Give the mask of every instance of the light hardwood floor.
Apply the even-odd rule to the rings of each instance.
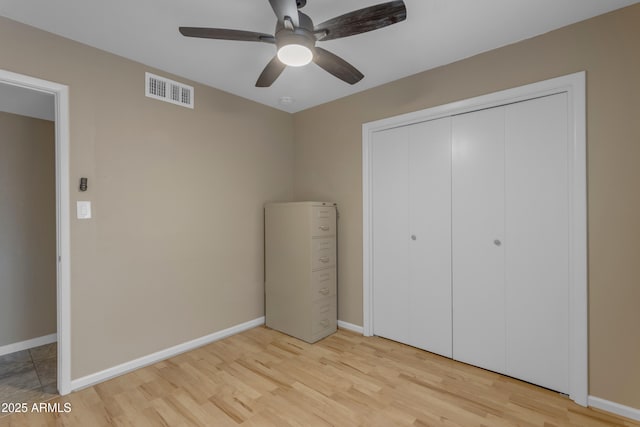
[[[0,426],[237,426],[393,426],[398,425],[441,426],[640,426],[636,423],[579,406],[557,393],[380,338],[368,338],[346,331],[341,331],[315,344],[311,345],[263,327],[259,327],[50,402],[71,405],[71,412],[64,414],[15,414],[0,418]]]

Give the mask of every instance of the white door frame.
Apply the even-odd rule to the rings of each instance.
[[[372,284],[373,272],[372,243],[373,239],[372,216],[372,178],[371,157],[374,132],[439,118],[493,107],[564,92],[568,95],[569,144],[570,210],[570,259],[569,356],[570,399],[583,406],[587,406],[588,388],[588,306],[587,271],[587,183],[586,160],[586,75],[584,71],[573,74],[431,108],[363,124],[363,165],[363,334],[370,337],[373,333],[373,293]]]
[[[3,70],[0,70],[0,83],[8,84],[54,95],[55,101],[55,159],[56,181],[56,213],[57,247],[57,344],[58,351],[57,366],[58,390],[61,395],[65,395],[71,392],[71,375],[70,316],[70,214],[69,159],[69,103],[68,86]]]

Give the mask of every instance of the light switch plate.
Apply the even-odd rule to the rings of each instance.
[[[80,219],[89,219],[92,217],[91,208],[91,202],[89,201],[77,201],[77,218]]]

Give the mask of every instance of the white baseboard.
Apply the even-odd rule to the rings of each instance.
[[[588,406],[595,408],[637,421],[640,421],[640,409],[638,409],[623,405],[600,398],[592,396],[588,396]]]
[[[253,328],[264,324],[265,318],[262,317],[216,332],[212,334],[189,341],[125,363],[71,381],[71,389],[74,391],[91,386],[96,384],[138,369],[158,362],[222,339]]]
[[[0,356],[44,345],[56,342],[57,340],[57,333],[39,337],[15,343],[2,346],[0,346]]]
[[[346,322],[338,320],[338,327],[342,329],[348,330],[356,333],[363,334],[363,327]]]

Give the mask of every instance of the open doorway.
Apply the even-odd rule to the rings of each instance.
[[[54,95],[0,83],[0,237],[0,340],[0,402],[23,402],[47,400],[57,394],[56,263],[55,144],[55,112]]]
[[[59,84],[0,70],[0,150],[2,154],[0,228],[4,237],[0,245],[0,289],[2,304],[0,315],[0,401],[43,401],[60,394],[70,393],[70,352],[69,331],[70,327],[69,240],[70,216],[69,212],[68,117],[68,87]]]

